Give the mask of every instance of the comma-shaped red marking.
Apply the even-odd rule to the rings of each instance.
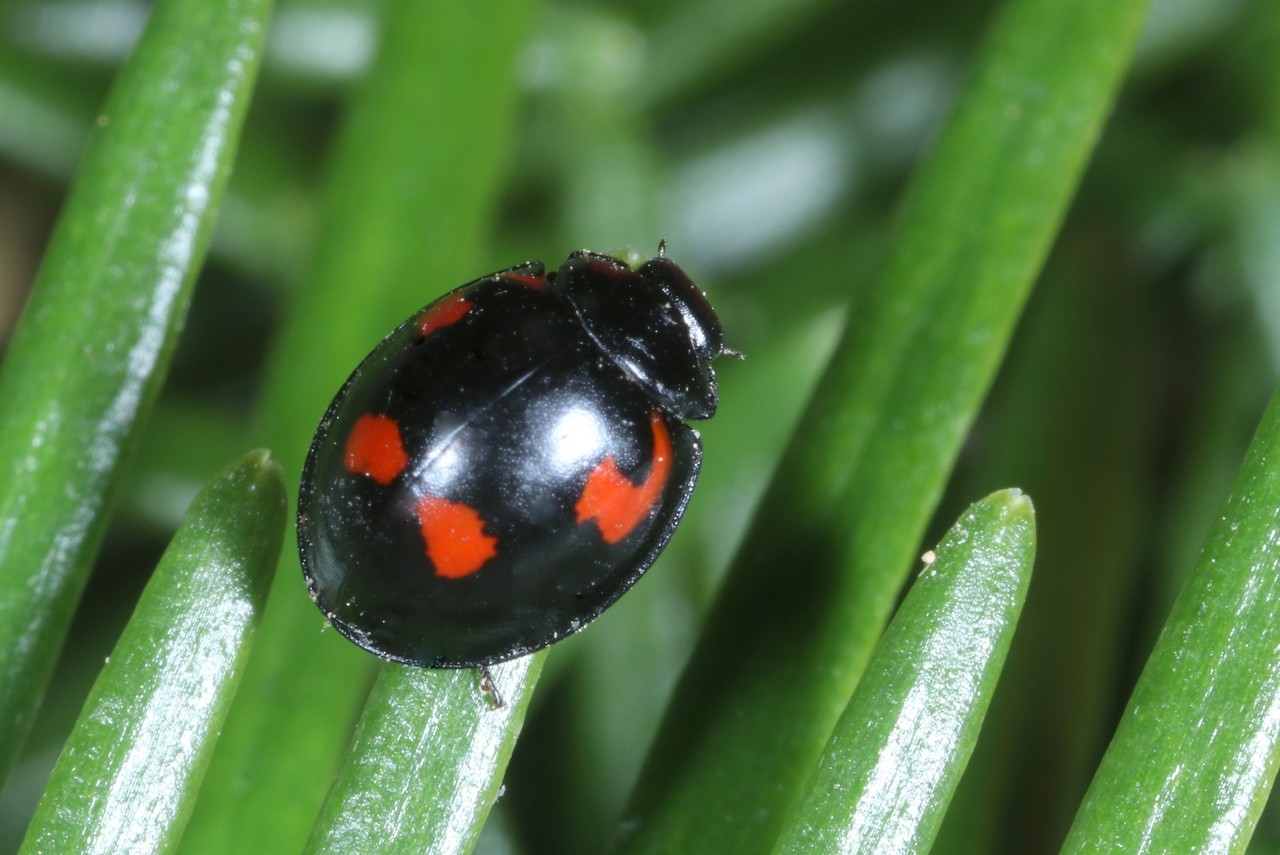
[[[468,505],[425,494],[415,505],[426,547],[426,554],[434,566],[436,575],[447,578],[462,578],[475,572],[497,553],[497,539],[484,533],[484,522],[477,512]]]
[[[420,335],[423,339],[439,329],[460,321],[470,311],[472,304],[470,300],[466,299],[465,293],[458,293],[432,305],[416,318]]]
[[[388,416],[366,413],[357,420],[346,444],[345,466],[348,471],[354,474],[367,476],[384,485],[389,484],[408,463],[408,457],[403,447],[397,422]]]
[[[670,475],[672,446],[669,431],[663,419],[656,411],[649,416],[653,439],[653,459],[649,474],[641,484],[633,484],[627,476],[620,472],[613,457],[607,457],[592,470],[575,508],[579,525],[594,518],[604,540],[610,544],[615,544],[629,535],[654,509]]]

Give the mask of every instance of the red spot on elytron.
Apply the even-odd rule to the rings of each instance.
[[[386,416],[367,413],[359,418],[347,440],[346,447],[345,466],[351,473],[370,477],[382,484],[389,484],[408,463],[408,457],[403,448],[398,425],[395,420]]]
[[[655,507],[670,474],[672,449],[670,435],[664,420],[656,411],[650,414],[650,423],[653,436],[653,459],[649,474],[641,484],[633,484],[617,467],[613,457],[607,457],[592,470],[575,508],[579,525],[594,518],[605,541],[613,545],[628,536]]]
[[[462,292],[431,306],[418,317],[417,322],[420,334],[424,338],[439,329],[454,323],[458,321],[468,313],[472,305]]]
[[[542,290],[546,288],[546,281],[545,274],[520,274],[509,273],[499,276],[502,280],[538,290]]]
[[[426,546],[426,554],[434,566],[436,575],[448,578],[460,578],[476,572],[497,552],[497,539],[483,533],[484,522],[477,512],[468,505],[425,494],[417,501],[416,508]]]

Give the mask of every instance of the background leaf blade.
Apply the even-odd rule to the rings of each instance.
[[[859,306],[768,493],[677,692],[622,824],[629,851],[658,851],[715,845],[748,852],[771,839],[861,671],[895,598],[903,573],[927,522],[1108,112],[1134,45],[1146,5],[1140,0],[1119,3],[1015,0],[1005,6],[977,59],[972,78],[937,146],[904,198],[895,240],[882,279]],[[803,576],[778,584],[778,567],[804,566]],[[767,776],[776,785],[765,792],[750,785]]]
[[[170,852],[177,844],[243,669],[280,550],[285,514],[285,489],[279,466],[258,450],[227,469],[197,497],[138,604],[138,608],[102,672],[53,773],[23,845],[22,852]]]
[[[350,749],[312,832],[306,851],[310,853],[342,853],[375,850],[388,853],[463,853],[472,851],[497,793],[545,655],[540,653],[489,668],[503,705],[495,708],[492,694],[482,691],[477,669],[437,671],[394,665],[385,666],[370,695]]]
[[[1031,575],[1035,549],[1034,516],[1030,501],[1016,489],[995,494],[974,505],[952,528],[937,549],[936,560],[925,566],[887,631],[780,838],[778,852],[835,851],[915,852],[928,850],[969,757],[1013,637]]]
[[[1280,395],[1276,395],[1267,409],[1221,516],[1216,519],[1194,568],[1146,665],[1064,845],[1064,852],[1085,852],[1108,846],[1138,853],[1177,849],[1230,852],[1244,851],[1280,767],[1280,554],[1275,547],[1280,524]]]
[[[0,772],[6,772],[25,736],[100,541],[119,478],[120,464],[135,443],[135,427],[148,413],[163,378],[189,300],[192,281],[205,253],[257,70],[270,0],[244,0],[212,5],[193,0],[169,0],[156,6],[148,31],[114,87],[54,237],[29,304],[0,371],[0,623]]]

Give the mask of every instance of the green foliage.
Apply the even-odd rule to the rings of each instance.
[[[159,389],[189,301],[191,287],[204,254],[252,89],[270,0],[239,0],[214,9],[196,0],[163,4],[95,121],[95,135],[49,247],[23,321],[10,342],[0,382],[0,614],[0,771],[7,770],[29,727],[101,539],[125,459],[136,442],[136,423],[147,415]]]
[[[637,830],[627,844],[632,851],[739,850],[775,836],[871,653],[964,436],[977,410],[1109,104],[1138,28],[1143,4],[1023,0],[1011,3],[988,37],[951,119],[905,196],[882,275],[859,304],[772,483],[748,536],[687,668],[624,821]],[[802,576],[779,586],[778,567],[806,567]]]
[[[1273,398],[1239,472],[1223,513],[1214,521],[1202,551],[1130,699],[1129,704],[1068,837],[1065,852],[1090,852],[1109,845],[1128,850],[1189,848],[1200,851],[1242,851],[1260,815],[1280,763],[1278,712],[1280,708],[1280,624],[1275,617],[1280,598],[1280,556],[1276,549],[1280,511],[1280,396]]]
[[[1280,367],[1280,154],[1276,4],[1155,3],[1138,0],[1018,0],[962,5],[700,0],[605,5],[571,1],[158,0],[145,26],[125,0],[12,0],[0,13],[0,657],[0,849],[178,851],[665,851],[923,851],[1162,851],[1185,844],[1226,851],[1280,846],[1280,825],[1264,808],[1277,767],[1279,403],[1258,423]],[[384,667],[327,628],[305,594],[278,490],[293,494],[311,432],[345,375],[391,326],[444,291],[487,271],[584,247],[651,254],[659,236],[711,297],[743,362],[721,361],[721,413],[705,425],[702,479],[681,531],[647,578],[584,634],[493,671],[506,705],[493,710],[475,674]],[[138,771],[178,734],[163,777]],[[936,558],[902,596],[919,554],[941,539]],[[279,468],[257,452],[215,479],[220,467],[252,446],[268,447]],[[280,534],[286,546],[265,593]]]
[[[416,853],[438,848],[465,851],[473,847],[498,791],[504,767],[521,724],[545,654],[540,653],[491,668],[492,687],[481,687],[478,672],[472,669],[442,673],[402,666],[386,666],[371,692],[343,769],[339,772],[314,827],[306,851],[329,853],[365,852]]]
[[[777,851],[791,853],[823,851],[912,852],[927,849],[940,825],[952,794],[970,756],[1016,627],[1030,579],[1035,550],[1034,519],[1030,500],[1014,489],[992,495],[973,507],[948,532],[896,614],[829,739],[822,756],[784,826]]]
[[[129,623],[98,678],[46,788],[21,850],[28,853],[87,851],[106,853],[174,850],[195,802],[201,779],[244,666],[280,550],[285,512],[285,490],[281,469],[263,452],[254,452],[216,478],[195,500],[148,584]]]

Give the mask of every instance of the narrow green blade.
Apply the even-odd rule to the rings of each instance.
[[[807,778],[881,631],[910,561],[1091,151],[1128,62],[1143,16],[1145,0],[1010,0],[995,23],[954,114],[903,202],[897,234],[882,278],[859,307],[764,501],[682,681],[623,821],[620,838],[633,851],[759,851],[773,846],[780,823]]]
[[[138,853],[172,851],[193,808],[201,779],[242,672],[279,554],[285,519],[285,490],[280,467],[258,450],[223,472],[197,496],[144,592],[131,619],[94,686],[51,777],[23,844],[22,853]]]
[[[1216,519],[1191,575],[1178,598],[1069,833],[1064,852],[1122,851],[1127,852],[1244,852],[1280,766],[1280,502],[1280,396],[1272,400],[1251,445],[1222,514]]]
[[[546,653],[540,653],[490,668],[502,705],[495,708],[491,695],[482,691],[477,670],[437,671],[394,665],[385,666],[367,703],[351,749],[314,827],[307,852],[341,854],[355,852],[406,853],[466,853],[473,847],[495,799]]]
[[[30,726],[103,533],[119,480],[120,464],[134,445],[135,427],[150,411],[187,309],[192,281],[205,253],[258,66],[270,0],[167,0],[156,5],[144,37],[116,81],[46,256],[28,306],[0,370],[0,776],[6,773]]]
[[[817,769],[785,827],[778,850],[785,853],[852,852],[900,853],[926,851],[940,826],[951,797],[970,756],[1014,634],[1030,578],[1035,550],[1034,515],[1030,501],[1017,490],[997,493],[970,508],[937,548],[936,561],[926,566],[889,627],[853,697],[837,725]]]

